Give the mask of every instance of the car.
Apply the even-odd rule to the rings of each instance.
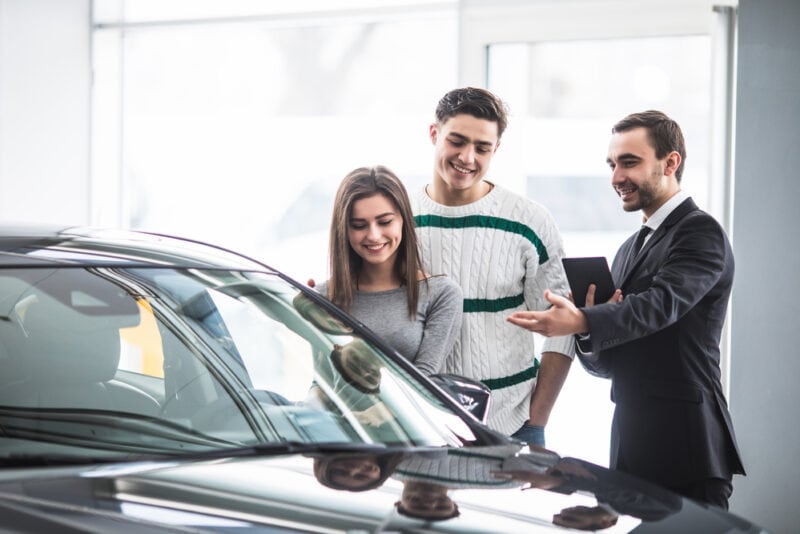
[[[0,530],[18,532],[540,532],[586,529],[614,532],[762,532],[759,527],[733,514],[696,503],[633,477],[503,436],[484,425],[491,398],[481,384],[455,375],[425,376],[358,321],[302,283],[254,259],[217,246],[160,234],[85,227],[48,228],[0,227]]]

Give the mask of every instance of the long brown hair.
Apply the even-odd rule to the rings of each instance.
[[[411,205],[407,192],[399,178],[390,170],[383,166],[357,168],[349,173],[341,182],[334,201],[329,244],[329,262],[330,278],[328,286],[328,298],[348,312],[352,304],[359,273],[362,267],[363,261],[350,246],[348,238],[348,227],[353,205],[358,200],[376,195],[381,195],[393,203],[403,220],[402,227],[402,239],[394,266],[395,273],[406,286],[409,316],[413,318],[416,313],[419,296],[419,286],[418,275],[421,265]]]

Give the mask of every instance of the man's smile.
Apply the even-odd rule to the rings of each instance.
[[[475,172],[476,171],[465,167],[463,167],[455,163],[451,162],[450,164],[452,168],[461,174],[467,175],[471,174]]]
[[[638,189],[635,185],[627,184],[626,185],[615,188],[617,193],[623,201],[628,199],[632,194],[638,191]]]

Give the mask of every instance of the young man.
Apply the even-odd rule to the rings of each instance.
[[[610,378],[615,409],[611,435],[611,466],[649,479],[690,498],[727,508],[733,474],[744,474],[720,380],[720,339],[733,279],[734,258],[723,228],[708,214],[700,210],[680,186],[685,156],[684,138],[677,123],[659,111],[648,111],[630,115],[614,125],[607,159],[612,175],[611,184],[621,199],[624,211],[642,211],[646,237],[640,246],[632,235],[619,249],[611,267],[618,290],[609,302],[595,305],[591,285],[585,308],[577,309],[569,300],[547,293],[553,308],[545,312],[521,312],[510,315],[509,322],[544,335],[581,334],[578,355],[591,374]]]
[[[549,212],[539,205],[484,179],[508,121],[505,105],[493,94],[483,89],[467,87],[450,91],[438,103],[435,122],[430,126],[430,137],[435,149],[433,180],[412,199],[422,259],[427,273],[446,274],[460,284],[464,297],[464,313],[461,334],[452,353],[446,358],[444,370],[482,381],[493,391],[488,422],[490,427],[538,446],[544,446],[544,428],[566,377],[574,354],[574,341],[571,336],[547,340],[543,348],[541,363],[535,358],[534,336],[511,325],[505,319],[510,312],[517,310],[544,310],[550,305],[543,298],[544,290],[549,287],[566,296],[568,292],[562,265],[563,247],[559,232]]]

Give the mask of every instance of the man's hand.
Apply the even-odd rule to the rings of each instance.
[[[546,300],[552,304],[551,308],[545,311],[520,311],[512,313],[507,319],[511,323],[536,333],[549,337],[584,333],[588,332],[588,324],[584,314],[574,304],[571,298],[565,298],[546,290],[545,295]],[[586,298],[586,307],[593,306],[596,288],[595,284],[590,284]],[[607,303],[614,303],[621,302],[623,298],[621,290],[617,289]]]
[[[551,308],[545,311],[520,311],[512,313],[507,319],[511,323],[531,331],[548,337],[574,334],[588,331],[588,324],[584,315],[570,300],[546,290],[545,299],[552,304]]]
[[[532,489],[542,489],[549,490],[557,487],[563,484],[563,478],[558,477],[543,473],[539,473],[526,470],[508,470],[504,471],[491,471],[491,474],[496,478],[501,480],[522,482],[529,484],[521,489],[523,490]]]
[[[586,297],[585,302],[585,307],[590,307],[594,305],[596,286],[595,284],[590,284],[588,288]],[[612,303],[621,302],[623,298],[621,289],[616,289],[613,295],[609,298],[608,303]],[[570,293],[570,301],[573,302],[571,297]]]

